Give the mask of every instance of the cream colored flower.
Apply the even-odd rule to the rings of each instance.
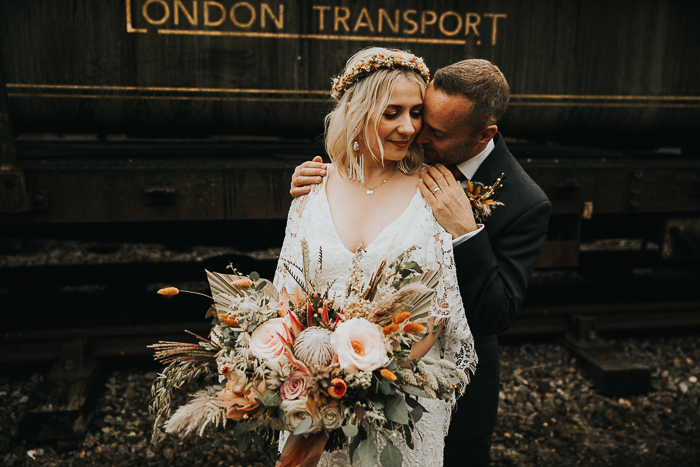
[[[320,409],[320,417],[324,427],[328,430],[333,430],[339,428],[342,424],[343,419],[341,410],[339,405],[326,405]]]
[[[347,321],[339,323],[331,338],[331,344],[337,356],[340,368],[352,373],[359,371],[372,371],[385,365],[389,361],[383,335],[380,327],[363,318],[354,318]]]
[[[307,397],[303,396],[295,400],[286,400],[281,403],[280,408],[284,411],[283,419],[284,429],[292,433],[299,423],[308,417],[312,417],[312,421],[311,426],[303,433],[314,433],[321,430],[321,423],[320,419],[312,416],[306,405]]]
[[[282,337],[291,343],[292,338],[290,331],[283,317],[269,320],[257,327],[250,338],[249,347],[254,356],[262,360],[268,361],[276,358],[282,355],[287,346]]]

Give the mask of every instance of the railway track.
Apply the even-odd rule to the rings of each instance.
[[[180,261],[132,262],[99,264],[66,264],[0,267],[0,303],[4,330],[0,336],[0,363],[58,360],[68,343],[79,344],[85,356],[100,358],[150,355],[153,351],[146,346],[161,340],[192,340],[184,329],[206,336],[210,325],[203,317],[207,307],[206,299],[184,295],[168,301],[152,293],[159,285],[191,283],[205,293],[204,269],[222,271],[230,263],[245,273],[256,270],[264,277],[272,277],[277,261],[272,255],[266,259],[257,259],[245,254],[225,254],[196,260]],[[584,328],[604,332],[661,330],[700,327],[700,300],[697,295],[700,279],[696,273],[673,270],[659,272],[591,269],[586,272],[580,269],[573,271],[539,271],[535,273],[526,301],[515,323],[502,336],[506,338],[564,334]]]

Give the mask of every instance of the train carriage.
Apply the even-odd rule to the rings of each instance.
[[[624,257],[627,265],[649,265],[662,260],[698,257],[698,217],[700,213],[700,138],[694,133],[700,121],[700,66],[695,51],[700,44],[700,2],[675,0],[559,2],[555,1],[416,1],[176,0],[50,1],[0,2],[0,138],[0,214],[1,236],[52,236],[192,243],[221,243],[259,247],[281,245],[291,172],[298,163],[322,152],[323,118],[330,108],[330,77],[339,73],[348,55],[371,44],[408,49],[423,57],[432,70],[466,58],[486,58],[499,66],[511,85],[511,105],[499,126],[515,156],[553,201],[553,215],[539,267],[575,267],[599,260],[580,253],[580,242],[603,238],[641,238],[642,249]]]

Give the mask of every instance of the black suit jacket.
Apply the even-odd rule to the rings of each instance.
[[[484,222],[484,229],[472,238],[455,247],[454,251],[459,287],[469,325],[474,337],[479,364],[465,393],[458,402],[458,411],[454,412],[447,442],[462,442],[488,434],[492,431],[496,422],[499,388],[499,371],[497,334],[506,330],[512,324],[521,305],[544,239],[552,205],[542,190],[525,172],[509,151],[499,132],[494,138],[495,147],[474,175],[473,180],[491,186],[503,172],[502,187],[497,190],[494,198],[505,205],[496,207]]]

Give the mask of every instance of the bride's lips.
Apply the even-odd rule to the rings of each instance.
[[[393,144],[402,149],[407,147],[410,140],[400,141],[395,141],[389,140],[387,141]]]

